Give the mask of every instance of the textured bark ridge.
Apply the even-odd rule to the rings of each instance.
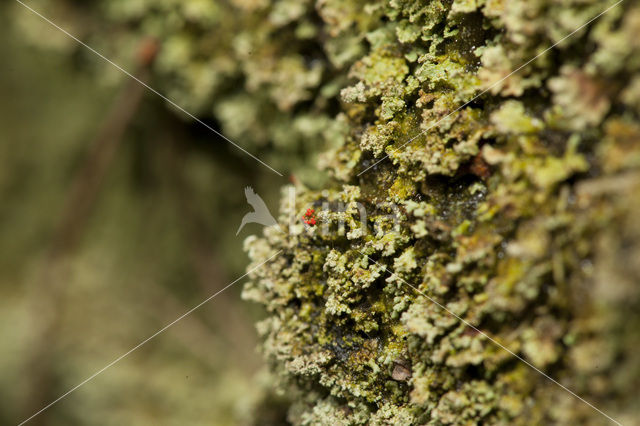
[[[340,145],[320,160],[336,179],[322,191],[298,186],[295,206],[283,195],[281,220],[287,235],[268,228],[262,238],[250,237],[245,244],[255,265],[282,249],[285,254],[254,273],[243,297],[265,305],[269,315],[259,325],[264,351],[285,390],[297,390],[288,416],[296,424],[606,424],[610,421],[405,284],[409,283],[622,423],[637,421],[639,413],[633,398],[639,382],[640,226],[635,216],[640,206],[640,43],[640,8],[631,2],[621,4],[515,74],[494,84],[612,4],[606,1],[388,1],[368,2],[323,0],[312,5],[320,16],[318,35],[331,67],[349,62],[349,85],[340,91],[341,111],[335,119],[343,128]],[[290,214],[300,218],[310,206],[317,210],[317,226],[287,225]],[[392,203],[398,206],[399,226],[388,220]],[[365,229],[361,227],[359,205],[368,211]],[[448,114],[490,87],[489,91],[454,113]]]

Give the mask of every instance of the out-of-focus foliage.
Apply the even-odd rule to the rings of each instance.
[[[154,97],[147,97],[129,125],[96,196],[85,225],[78,223],[80,234],[74,250],[50,260],[61,216],[69,204],[69,196],[94,142],[106,122],[124,82],[120,73],[96,58],[76,55],[76,46],[28,11],[7,2],[0,5],[0,54],[4,61],[0,71],[0,313],[0,423],[16,425],[244,273],[246,264],[241,237],[234,236],[241,217],[248,209],[242,189],[249,183],[268,201],[278,195],[270,172],[253,171],[237,155],[197,127],[181,122]],[[213,425],[248,424],[269,384],[259,371],[261,365],[252,324],[255,312],[239,299],[240,282],[34,419],[33,424],[59,425],[80,424],[136,424]],[[76,9],[57,10],[70,29],[88,28],[91,20],[79,21]],[[263,413],[278,420],[278,399],[270,396],[276,403]]]
[[[237,0],[226,2],[203,0],[138,1],[122,0],[103,0],[73,6],[63,1],[35,1],[30,3],[53,19],[80,35],[92,46],[129,70],[133,67],[131,53],[144,38],[152,38],[158,42],[160,50],[154,65],[154,87],[190,112],[204,118],[214,117],[226,135],[277,169],[296,172],[297,176],[313,184],[320,184],[322,175],[312,168],[316,154],[332,146],[340,146],[344,124],[333,119],[339,109],[338,91],[347,84],[347,71],[352,62],[364,52],[364,30],[368,25],[366,18],[358,27],[344,28],[337,22],[330,28],[325,27],[311,0],[277,2]],[[40,45],[54,44],[41,38],[41,24],[20,25],[32,41]],[[345,34],[338,45],[325,46],[321,41],[329,36],[327,32]],[[63,50],[80,49],[72,40],[62,40],[57,43]],[[83,55],[92,53],[80,50]]]

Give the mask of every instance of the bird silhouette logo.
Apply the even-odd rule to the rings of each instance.
[[[244,226],[249,223],[255,223],[267,226],[279,225],[273,216],[272,216],[265,203],[260,196],[256,194],[252,187],[249,186],[245,188],[245,194],[248,204],[253,207],[254,211],[247,213],[243,218],[240,226],[237,231],[237,236]]]

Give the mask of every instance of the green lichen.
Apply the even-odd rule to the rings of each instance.
[[[253,279],[245,288],[245,298],[263,303],[269,314],[264,327],[264,353],[282,380],[303,394],[290,408],[290,421],[299,424],[602,424],[606,419],[407,285],[415,288],[624,423],[638,414],[630,395],[640,376],[633,347],[638,341],[638,326],[640,228],[633,219],[640,189],[637,83],[639,46],[630,42],[615,57],[607,53],[638,29],[638,7],[627,3],[599,20],[590,31],[581,32],[502,82],[503,77],[608,6],[604,1],[557,3],[542,1],[373,2],[365,11],[387,18],[368,28],[369,49],[350,68],[351,83],[341,91],[342,119],[350,130],[342,145],[325,156],[322,164],[336,179],[321,192],[298,187],[297,205],[282,210],[282,224],[311,205],[320,210],[318,228],[291,227],[284,234],[272,232],[246,242],[254,265],[281,249],[284,255],[253,273]],[[359,26],[354,14],[344,13],[342,26]],[[369,213],[363,230],[356,202]],[[487,88],[488,92],[467,106],[457,109]],[[301,358],[306,368],[290,368]],[[383,220],[396,213],[400,223]],[[301,260],[300,253],[313,253],[314,257]],[[401,206],[396,212],[384,202]],[[628,264],[618,273],[615,265]]]

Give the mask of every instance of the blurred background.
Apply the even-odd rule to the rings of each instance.
[[[285,181],[200,125],[170,110],[166,104],[102,60],[85,51],[29,11],[10,1],[0,4],[0,132],[0,372],[0,424],[19,423],[244,273],[247,261],[241,242],[250,234],[260,232],[260,225],[248,225],[236,236],[242,216],[249,211],[243,188],[251,184],[275,213],[280,187]],[[259,354],[253,324],[260,316],[259,310],[239,298],[242,281],[33,419],[29,424],[52,425],[85,424],[251,424],[262,406],[261,423],[279,424],[283,412],[272,398]],[[142,77],[158,46],[140,38],[117,54]],[[55,9],[73,27],[87,22]],[[107,44],[113,34],[96,32],[95,36]],[[305,158],[294,151],[288,158]],[[286,159],[278,165],[287,173]]]

